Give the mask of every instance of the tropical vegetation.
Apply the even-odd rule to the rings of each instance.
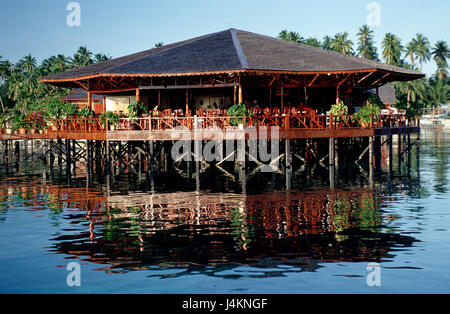
[[[36,58],[30,54],[25,56],[15,63],[4,59],[0,55],[0,121],[4,127],[19,128],[25,127],[38,129],[44,127],[43,123],[49,119],[62,118],[77,115],[78,109],[76,105],[60,100],[72,90],[63,88],[57,88],[47,84],[42,83],[39,79],[44,76],[51,75],[84,66],[111,59],[112,58],[102,53],[95,54],[84,46],[81,46],[71,58],[61,54],[44,59],[39,65]],[[26,117],[29,121],[35,119],[39,120],[31,123],[27,123]]]
[[[407,82],[394,82],[396,93],[398,109],[407,109],[409,116],[419,115],[423,108],[437,107],[450,102],[450,85],[448,61],[450,57],[450,49],[447,41],[439,40],[433,45],[424,34],[418,33],[409,41],[403,44],[401,39],[393,33],[388,33],[384,35],[380,44],[380,52],[379,54],[375,41],[374,31],[367,25],[362,25],[356,34],[356,47],[350,38],[348,32],[340,32],[333,36],[326,36],[320,41],[313,37],[304,38],[301,34],[294,31],[283,30],[278,34],[278,38],[307,45],[335,51],[385,63],[410,69],[421,71],[425,63],[432,61],[436,64],[436,73],[430,77]],[[376,108],[366,108],[362,112],[374,110]]]

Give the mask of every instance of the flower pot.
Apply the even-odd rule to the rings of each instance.
[[[57,132],[55,131],[59,131],[58,130],[57,126],[53,125],[52,127],[51,125],[51,130]]]
[[[30,134],[34,134],[33,135],[37,133],[37,130],[35,129],[30,129]]]
[[[39,134],[44,134],[44,130],[40,129],[42,130],[39,130]],[[45,131],[46,131],[46,130],[45,129]]]
[[[11,135],[13,132],[13,130],[9,128],[6,128],[5,130],[5,134]]]
[[[28,131],[24,128],[20,128],[16,131],[18,131],[18,134],[23,135],[25,135],[27,132]]]
[[[109,125],[109,130],[111,131],[115,131],[116,127],[115,125]]]

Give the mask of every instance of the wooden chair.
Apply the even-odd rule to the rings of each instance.
[[[163,109],[162,115],[163,117],[167,117],[172,116],[172,110],[170,109],[165,109],[164,111]]]
[[[272,110],[272,115],[280,115],[280,109],[278,107],[274,107]]]
[[[251,109],[250,112],[255,115],[260,115],[262,110],[260,109],[262,108],[256,107],[255,107]]]

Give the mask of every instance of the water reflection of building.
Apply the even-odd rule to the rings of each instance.
[[[232,269],[239,265],[249,265],[264,268],[290,264],[293,268],[289,270],[280,270],[280,274],[286,271],[310,271],[318,268],[321,262],[360,261],[378,261],[391,258],[391,248],[397,245],[410,246],[415,238],[393,234],[383,233],[380,227],[382,218],[381,205],[371,189],[354,189],[340,190],[318,189],[306,191],[292,190],[267,193],[260,195],[246,195],[230,193],[188,192],[148,194],[144,193],[106,196],[100,192],[88,189],[44,184],[15,178],[14,180],[3,180],[0,189],[1,209],[13,198],[21,198],[31,210],[43,210],[48,208],[62,219],[67,219],[72,228],[61,230],[62,234],[52,239],[51,251],[102,265],[100,269],[111,272],[153,268],[182,267],[187,275],[193,270],[216,276],[222,269]]]
[[[245,195],[229,193],[184,192],[153,194],[136,193],[129,195],[113,195],[108,197],[88,189],[49,185],[37,187],[31,184],[29,195],[48,194],[48,206],[54,210],[58,208],[68,208],[80,214],[63,216],[76,227],[67,234],[56,237],[50,250],[103,265],[101,269],[110,272],[146,269],[150,267],[179,267],[200,269],[213,275],[215,271],[245,264],[261,267],[273,267],[280,264],[291,265],[300,270],[313,270],[318,268],[320,262],[335,261],[378,261],[392,257],[389,252],[391,247],[399,243],[408,246],[415,240],[410,237],[382,233],[380,229],[381,217],[380,207],[371,190],[360,189],[340,190],[321,189],[306,191],[293,190],[268,193],[261,195]],[[2,198],[8,189],[0,188]]]

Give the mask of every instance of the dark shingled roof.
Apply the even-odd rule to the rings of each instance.
[[[80,88],[75,89],[75,90],[63,97],[63,100],[86,100],[88,99],[88,95],[87,91],[81,88]],[[92,100],[99,99],[97,100],[102,100],[104,96],[96,94],[91,94],[91,96]]]
[[[98,75],[142,74],[151,75],[163,75],[241,70],[251,70],[309,72],[339,72],[374,69],[392,72],[411,79],[423,77],[423,74],[411,70],[357,57],[274,38],[249,32],[233,29],[227,30],[160,47],[69,71],[45,77],[42,81],[63,80],[69,80]]]

